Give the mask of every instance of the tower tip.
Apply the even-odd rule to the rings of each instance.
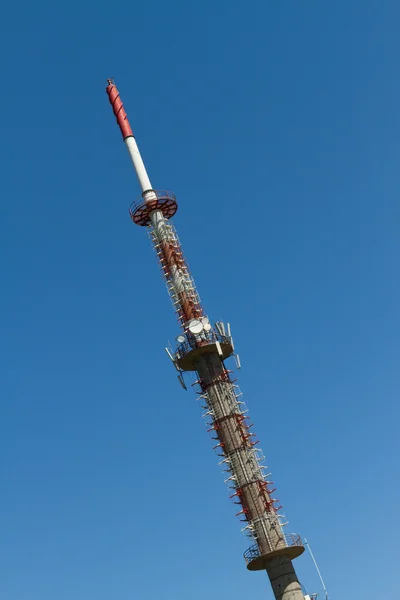
[[[128,118],[119,94],[118,90],[115,85],[113,78],[108,78],[107,81],[106,93],[108,94],[109,100],[111,105],[118,124],[120,128],[123,139],[134,135],[129,123]]]

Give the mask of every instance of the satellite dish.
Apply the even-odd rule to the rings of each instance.
[[[185,342],[185,337],[181,335],[176,338],[178,343],[182,343]]]
[[[202,323],[205,327],[208,323],[209,325],[209,321],[208,317],[203,317],[201,320]]]
[[[205,323],[204,326],[204,330],[207,332],[211,330],[212,328],[210,324],[211,323]]]
[[[189,331],[193,334],[200,334],[203,330],[204,327],[200,320],[194,319],[189,323]]]

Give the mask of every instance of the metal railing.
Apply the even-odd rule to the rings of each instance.
[[[151,190],[155,195],[158,201],[165,201],[170,200],[176,203],[176,198],[174,194],[170,191],[164,190]],[[141,196],[136,199],[131,203],[129,210],[132,216],[136,209],[143,205],[144,201],[143,197]]]
[[[292,532],[291,534],[284,534],[281,539],[278,543],[275,548],[271,549],[271,552],[278,550],[282,548],[296,546],[304,546],[301,536]],[[250,547],[245,551],[243,555],[247,565],[254,560],[262,555],[257,544]]]
[[[200,334],[196,335],[194,334],[190,334],[185,341],[179,344],[176,350],[176,355],[178,359],[184,356],[194,349],[205,345],[214,343],[218,341],[220,343],[231,343],[231,338],[226,335],[221,335],[215,331],[211,330],[207,332],[205,330]]]

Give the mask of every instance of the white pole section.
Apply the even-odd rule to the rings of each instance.
[[[143,161],[135,139],[132,135],[124,139],[124,141],[135,169],[137,176],[143,192],[153,189],[149,178]]]

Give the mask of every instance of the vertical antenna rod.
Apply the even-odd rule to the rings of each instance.
[[[151,190],[152,186],[145,167],[134,136],[125,110],[118,91],[112,79],[108,79],[108,85],[106,89],[113,111],[122,134],[123,140],[127,148],[132,161],[140,184],[143,192]]]
[[[136,172],[142,191],[140,199],[132,204],[129,212],[134,223],[147,228],[182,331],[175,351],[166,350],[177,370],[180,383],[185,387],[182,373],[193,372],[198,376],[193,386],[204,409],[203,417],[214,442],[214,448],[221,459],[219,463],[226,474],[225,479],[233,501],[238,507],[237,515],[244,524],[242,531],[251,540],[252,546],[243,554],[249,571],[266,570],[271,583],[276,600],[304,600],[292,560],[304,552],[304,545],[299,535],[284,532],[285,520],[278,501],[274,496],[275,488],[265,465],[265,460],[256,440],[240,390],[225,362],[230,357],[234,357],[234,347],[230,327],[225,328],[223,323],[211,324],[202,307],[199,296],[171,218],[177,210],[176,197],[170,192],[153,190],[119,94],[113,80],[109,78],[106,91]]]
[[[143,161],[124,108],[118,91],[112,79],[108,79],[106,90],[124,141],[133,164],[142,189],[142,199],[138,202],[134,202],[130,208],[131,218],[136,224],[150,228],[150,234],[157,253],[171,299],[179,321],[182,326],[191,319],[199,318],[203,316],[200,300],[188,267],[184,258],[177,235],[172,225],[167,222],[175,213],[177,209],[177,203],[174,194],[167,192],[162,192],[153,190]]]
[[[325,594],[325,600],[329,600],[327,589],[326,587],[320,571],[317,563],[308,541],[304,538],[304,542],[306,546],[307,546],[312,559],[318,574]]]

